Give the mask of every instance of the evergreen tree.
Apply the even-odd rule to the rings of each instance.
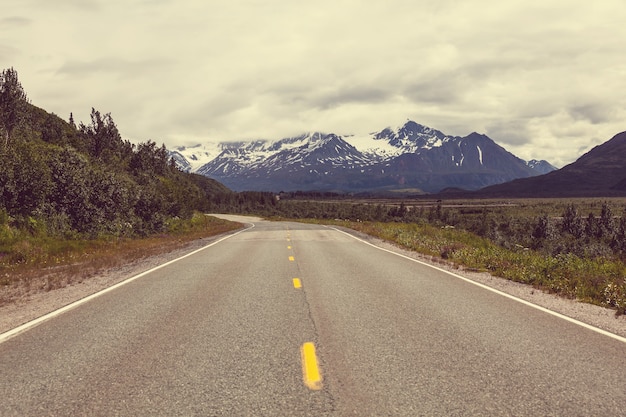
[[[612,212],[607,202],[604,202],[602,206],[601,213],[599,221],[600,235],[606,237],[611,238],[615,231],[613,216]]]
[[[5,148],[9,143],[14,129],[21,123],[25,116],[26,111],[27,97],[18,79],[17,71],[11,68],[2,71],[0,75],[0,123],[4,131],[4,142]]]
[[[596,238],[601,237],[601,229],[598,224],[597,220],[592,212],[590,212],[587,218],[585,226],[585,233],[588,238]]]
[[[87,141],[91,156],[108,163],[118,163],[121,158],[128,156],[132,150],[132,145],[127,141],[123,141],[110,113],[103,115],[92,107],[91,116],[91,124],[88,125],[80,124],[79,129]]]
[[[564,233],[568,233],[576,238],[580,238],[583,234],[585,230],[582,221],[579,216],[578,211],[573,203],[567,206],[566,210],[563,214],[563,218],[561,226],[561,231]]]
[[[77,129],[77,127],[74,120],[73,114],[74,113],[70,112],[69,121],[70,126],[75,129]]]

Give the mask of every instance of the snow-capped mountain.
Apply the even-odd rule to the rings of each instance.
[[[486,136],[474,133],[465,137],[448,136],[437,130],[409,121],[396,129],[388,128],[363,136],[341,136],[316,132],[278,140],[263,140],[209,143],[192,147],[175,148],[170,154],[181,169],[201,174],[216,179],[235,191],[250,190],[279,191],[308,190],[360,191],[407,189],[435,192],[450,187],[473,189],[521,178],[542,174],[547,169],[554,168],[547,162],[534,160],[527,163],[508,152]]]
[[[533,159],[529,161],[528,160],[527,164],[530,168],[537,172],[541,175],[557,170],[557,168],[552,165],[548,162],[544,160],[537,160]]]

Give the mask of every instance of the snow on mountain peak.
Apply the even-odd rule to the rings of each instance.
[[[199,144],[191,146],[181,146],[173,148],[173,153],[177,153],[186,159],[189,164],[189,171],[194,172],[202,166],[217,157],[222,151],[219,143],[210,142],[203,144]]]
[[[218,161],[222,164],[228,163],[240,166],[250,166],[260,162],[278,153],[297,149],[306,150],[310,152],[317,148],[323,147],[331,140],[341,139],[353,147],[359,153],[375,160],[386,160],[407,153],[418,153],[422,150],[441,146],[449,137],[438,131],[409,120],[405,124],[395,128],[388,127],[379,132],[372,133],[365,135],[350,135],[340,136],[318,132],[308,132],[298,136],[276,140],[227,141],[211,142],[185,147],[176,147],[172,153],[182,156],[189,164],[183,168],[192,172],[196,172],[202,167],[212,161]]]
[[[407,154],[422,155],[434,152],[438,155],[445,155],[445,159],[457,167],[474,166],[482,167],[492,163],[489,144],[484,142],[488,137],[474,133],[464,138],[446,135],[439,131],[409,120],[402,125],[395,128],[388,127],[380,131],[367,134],[341,136],[319,132],[308,132],[297,136],[274,140],[265,140],[208,142],[201,145],[174,148],[171,155],[181,169],[219,178],[232,175],[263,177],[280,169],[295,172],[303,167],[331,167],[368,169],[378,164],[392,163],[397,158]],[[527,166],[536,171],[548,171],[555,168],[546,163],[545,168],[540,162],[532,161]],[[474,141],[470,147],[468,140]]]
[[[436,130],[409,120],[403,125],[396,128],[387,127],[379,132],[375,132],[365,136],[347,136],[343,138],[362,152],[370,155],[374,154],[384,159],[394,157],[406,153],[419,153],[420,151],[442,146],[444,142],[452,139],[441,132]]]

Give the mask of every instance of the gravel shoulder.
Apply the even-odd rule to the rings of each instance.
[[[113,268],[102,271],[89,278],[83,280],[79,283],[71,284],[62,288],[34,293],[27,294],[16,302],[0,306],[0,334],[15,328],[21,325],[65,306],[114,285],[120,282],[198,249],[199,249],[224,236],[219,235],[193,241],[181,248],[165,253],[136,260],[122,267]]]
[[[109,269],[79,283],[55,290],[28,295],[16,302],[0,307],[0,334],[19,326],[136,275],[210,244],[224,235],[194,241],[180,249],[138,260],[122,267]],[[456,268],[451,265],[398,247],[382,240],[348,229],[344,230],[377,246],[395,251],[412,258],[427,263],[527,301],[626,338],[626,316],[616,317],[613,310],[560,297],[543,292],[526,285],[495,277],[487,273],[476,273]]]

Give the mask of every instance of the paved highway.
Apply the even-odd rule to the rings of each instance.
[[[520,416],[626,416],[626,344],[623,339],[609,337],[472,284],[447,273],[372,246],[330,227],[284,222],[255,222],[253,227],[131,281],[12,336],[0,336],[0,416],[115,416],[432,416],[505,415]]]

